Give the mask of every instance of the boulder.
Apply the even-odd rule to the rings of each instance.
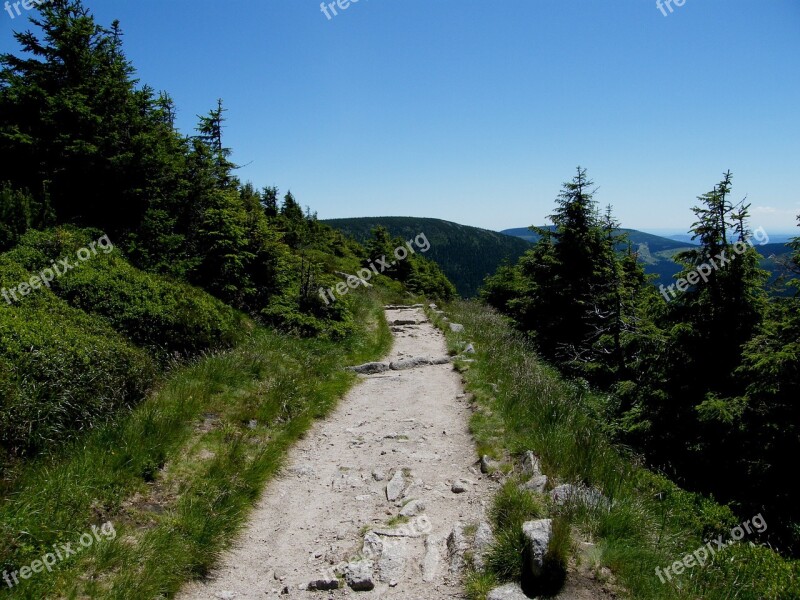
[[[390,324],[396,326],[415,325],[417,324],[417,320],[403,319],[396,319]]]
[[[379,580],[386,583],[403,579],[405,576],[407,560],[407,554],[406,543],[401,540],[391,540],[384,544],[380,559],[378,563]]]
[[[431,364],[431,359],[426,357],[413,357],[391,362],[389,368],[393,370],[405,370],[415,368],[422,366],[426,366]]]
[[[462,324],[454,323],[450,323],[449,326],[451,331],[457,333],[465,332],[464,331],[464,327]]]
[[[488,456],[484,455],[481,459],[480,466],[482,474],[490,474],[497,470],[499,463],[490,459]]]
[[[383,551],[383,541],[376,533],[372,531],[365,534],[362,549],[362,555],[369,560],[377,560],[381,555]]]
[[[535,477],[534,477],[527,482],[520,485],[520,488],[529,491],[540,493],[544,493],[548,482],[548,477],[545,475],[540,475]]]
[[[526,451],[523,461],[523,472],[534,477],[542,475],[540,459],[531,451]]]
[[[352,590],[357,591],[370,591],[374,589],[375,585],[373,578],[373,562],[369,560],[363,560],[356,562],[352,562],[346,565],[344,572],[345,581]]]
[[[451,490],[455,494],[461,494],[467,492],[468,488],[466,482],[462,481],[463,480],[459,480],[452,483]]]
[[[441,557],[438,547],[439,540],[432,536],[428,536],[425,540],[425,554],[422,563],[422,578],[424,582],[429,583],[433,581],[436,577]]]
[[[496,588],[489,592],[486,600],[528,600],[528,598],[522,591],[519,585],[515,583],[510,583],[500,587]]]
[[[453,575],[459,572],[465,567],[464,554],[471,548],[464,531],[465,526],[462,522],[457,522],[449,535],[447,541],[448,554],[450,559],[450,570]]]
[[[486,562],[486,558],[495,542],[495,538],[491,526],[486,522],[481,522],[478,526],[476,530],[474,542],[474,558],[475,566],[480,570],[484,569]]]
[[[339,589],[340,583],[338,579],[334,577],[333,578],[324,577],[312,581],[308,584],[307,589],[309,591],[327,591]]]
[[[390,502],[394,502],[401,497],[405,488],[405,480],[402,471],[398,469],[386,487],[386,492],[387,498]]]
[[[417,516],[425,512],[426,506],[424,502],[420,500],[413,500],[401,508],[400,515],[406,517],[412,517]]]
[[[569,484],[563,484],[555,488],[550,492],[550,496],[553,502],[558,506],[563,506],[570,503],[577,503],[582,504],[590,508],[607,507],[609,503],[608,499],[601,493],[595,489]]]
[[[552,519],[540,519],[537,520],[525,522],[522,527],[526,545],[526,560],[523,568],[527,571],[527,575],[535,580],[540,578],[543,574],[544,570],[544,560],[547,553],[550,541],[552,537]]]

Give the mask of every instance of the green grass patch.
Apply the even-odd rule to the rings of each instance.
[[[563,564],[570,553],[572,528],[598,544],[601,564],[610,568],[617,579],[634,599],[777,599],[800,598],[800,564],[763,547],[751,548],[745,543],[730,547],[705,566],[686,570],[682,575],[662,584],[654,570],[668,566],[704,544],[708,536],[728,532],[737,521],[729,509],[699,495],[683,491],[669,480],[636,465],[635,457],[613,443],[611,423],[612,401],[580,384],[566,381],[553,369],[539,360],[525,340],[511,329],[503,317],[475,302],[456,302],[446,308],[449,320],[463,324],[466,332],[455,334],[443,325],[451,352],[460,352],[467,341],[475,344],[474,362],[464,363],[461,369],[469,391],[474,396],[476,412],[470,425],[482,455],[521,457],[526,450],[533,450],[541,459],[543,469],[553,483],[576,483],[595,487],[611,501],[611,509],[576,507],[554,510],[554,559]],[[545,514],[545,508],[518,494],[513,479],[498,493],[492,513],[498,541],[488,560],[489,572],[472,575],[468,581],[471,597],[478,600],[490,581],[516,579],[520,577],[522,541],[518,526],[524,520]]]
[[[287,450],[318,417],[326,416],[356,379],[342,367],[375,359],[387,353],[392,337],[383,317],[380,298],[357,296],[358,332],[340,342],[286,336],[258,327],[234,349],[200,358],[175,370],[145,401],[128,413],[50,454],[26,464],[4,496],[0,512],[0,571],[15,571],[51,550],[53,544],[75,541],[93,525],[113,521],[118,535],[57,565],[52,573],[40,573],[11,590],[3,588],[0,594],[13,598],[65,598],[100,597],[112,600],[170,597],[186,580],[207,574],[243,522],[267,480],[278,470]]]

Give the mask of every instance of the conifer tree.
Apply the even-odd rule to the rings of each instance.
[[[37,202],[44,202],[49,195],[58,220],[97,226],[115,234],[131,230],[139,224],[152,198],[162,195],[162,187],[171,185],[169,166],[162,171],[162,160],[173,150],[174,133],[159,114],[152,91],[145,86],[138,90],[133,68],[122,51],[122,31],[117,21],[108,28],[98,25],[80,0],[52,0],[39,7],[40,16],[30,19],[42,32],[38,35],[30,31],[14,34],[22,49],[22,55],[5,54],[0,57],[0,160],[16,189],[29,189]]]

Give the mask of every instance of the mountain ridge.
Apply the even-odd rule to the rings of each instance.
[[[358,217],[320,220],[322,222],[350,235],[361,243],[370,238],[372,228],[382,224],[392,235],[409,239],[424,232],[432,244],[427,257],[438,263],[463,297],[473,297],[477,295],[485,277],[494,273],[504,261],[514,262],[540,238],[528,227],[513,228],[497,231],[430,217],[387,216],[383,217]],[[679,252],[697,247],[693,244],[629,228],[621,228],[618,232],[626,234],[637,250],[647,273],[655,276],[654,285],[669,285],[682,267],[672,259]],[[754,246],[762,256],[762,267],[771,273],[770,281],[774,283],[780,272],[779,259],[791,251],[781,242]],[[552,230],[553,226],[541,226]]]

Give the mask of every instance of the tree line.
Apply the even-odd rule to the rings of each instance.
[[[674,299],[664,297],[645,274],[632,245],[621,235],[611,207],[599,211],[593,183],[580,167],[571,181],[565,183],[556,201],[552,229],[534,228],[542,238],[516,264],[503,266],[485,282],[482,299],[509,317],[533,342],[539,354],[569,376],[586,382],[605,395],[606,418],[618,441],[645,457],[648,463],[689,488],[709,493],[746,515],[762,512],[771,524],[771,541],[787,554],[800,551],[800,512],[792,482],[800,449],[800,247],[800,237],[789,244],[794,253],[786,272],[787,285],[796,292],[790,297],[769,296],[764,286],[769,274],[759,268],[759,255],[750,242],[749,203],[732,201],[732,174],[728,171],[710,191],[699,196],[691,232],[700,245],[677,256],[683,270],[675,278],[688,281],[675,290]]]
[[[14,34],[22,52],[0,57],[0,252],[15,247],[27,230],[70,224],[103,230],[136,267],[199,286],[227,303],[265,321],[311,335],[345,335],[351,316],[347,301],[325,304],[317,291],[340,281],[332,265],[343,257],[365,265],[369,258],[365,249],[320,222],[288,192],[281,198],[277,187],[258,188],[239,180],[223,135],[226,113],[222,100],[198,120],[194,134],[185,136],[175,128],[176,105],[169,95],[141,84],[123,50],[123,34],[119,21],[104,28],[79,0],[55,0],[41,7],[32,23],[38,30]],[[440,290],[449,292],[436,265],[419,256],[403,268],[416,270],[415,291],[436,296]]]

